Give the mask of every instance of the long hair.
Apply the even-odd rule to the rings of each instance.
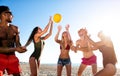
[[[39,27],[35,27],[32,32],[27,42],[26,42],[25,46],[27,46],[33,41],[34,37],[34,36],[37,32]]]
[[[65,40],[63,35],[67,32],[65,30],[62,34],[61,41],[64,42]]]
[[[66,34],[68,35],[67,31],[65,31],[62,33],[61,44],[62,48],[65,48],[65,40],[63,34],[67,33]],[[70,40],[68,36],[67,43],[69,44],[71,40]]]

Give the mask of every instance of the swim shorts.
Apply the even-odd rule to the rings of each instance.
[[[96,60],[97,59],[95,55],[94,55],[89,58],[82,58],[82,64],[89,65],[96,64],[97,63]]]
[[[58,60],[58,64],[62,65],[63,66],[69,64],[71,64],[71,62],[70,58],[65,59],[59,58]]]
[[[8,74],[18,73],[22,72],[21,71],[18,58],[14,55],[10,55],[0,54],[0,74],[1,74],[6,70]]]

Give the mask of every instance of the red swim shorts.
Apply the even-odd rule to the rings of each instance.
[[[89,65],[96,64],[96,59],[97,59],[95,55],[94,55],[89,58],[82,58],[82,64]]]
[[[14,55],[10,55],[0,54],[0,76],[4,76],[2,75],[6,68],[7,73],[10,74],[16,73],[20,73],[21,71],[18,58]]]

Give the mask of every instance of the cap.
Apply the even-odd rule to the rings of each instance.
[[[0,6],[0,14],[5,11],[10,10],[8,6]]]

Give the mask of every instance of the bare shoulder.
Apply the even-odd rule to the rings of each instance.
[[[79,38],[76,42],[76,45],[80,45],[81,41]]]
[[[15,31],[18,32],[18,27],[16,25],[10,24],[10,28]]]
[[[10,27],[14,29],[18,29],[18,27],[16,25],[10,24]]]
[[[79,38],[76,42],[76,43],[80,43],[81,41]]]

